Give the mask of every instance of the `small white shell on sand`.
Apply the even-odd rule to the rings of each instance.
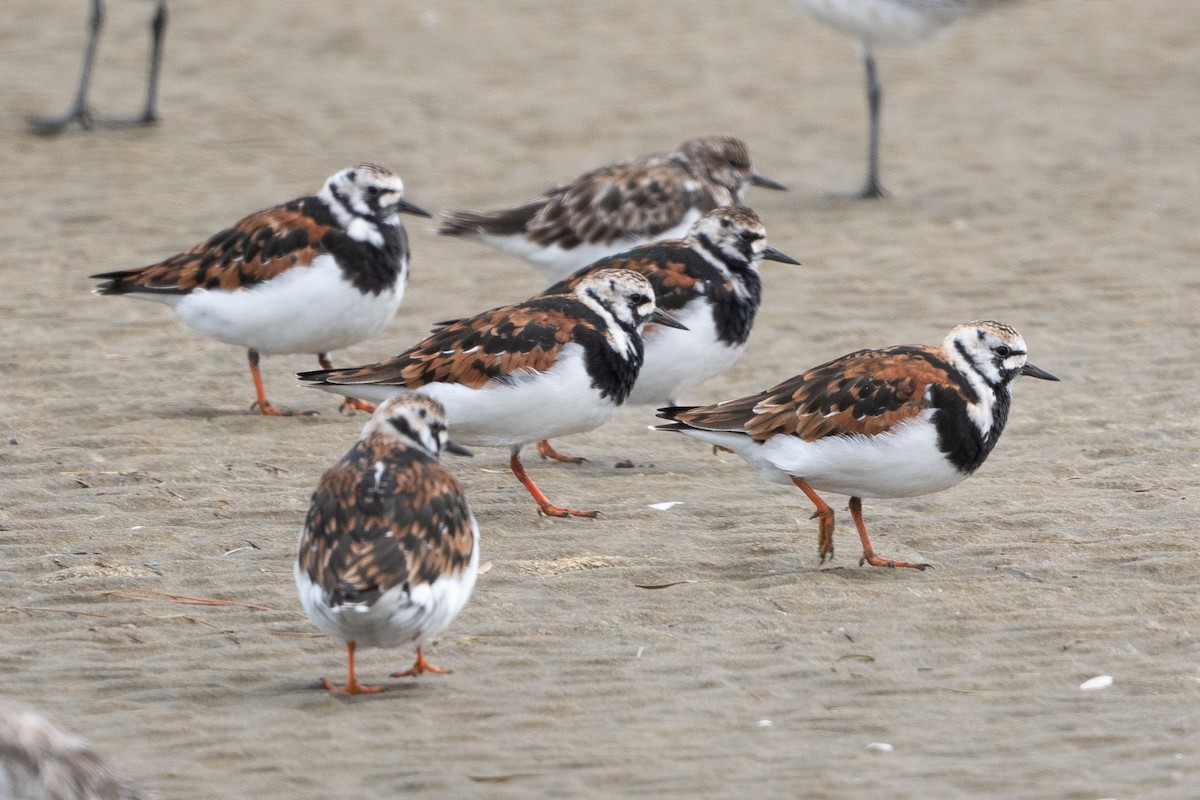
[[[1101,675],[1083,682],[1079,688],[1084,691],[1088,691],[1104,689],[1110,687],[1113,683],[1113,676]]]
[[[682,501],[671,501],[667,502],[649,504],[649,508],[663,511],[668,510],[677,505],[681,504]]]
[[[866,745],[864,749],[868,751],[881,752],[892,752],[894,748],[893,744],[882,742],[873,742]]]

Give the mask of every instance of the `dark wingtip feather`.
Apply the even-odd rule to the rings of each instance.
[[[331,372],[327,370],[314,370],[297,373],[297,377],[300,381],[312,383],[328,383],[328,378]]]
[[[690,410],[696,407],[674,406],[661,407],[657,409],[656,414],[659,418],[675,421],[679,414]],[[656,427],[663,430],[678,430],[687,427],[686,423],[677,422],[673,425],[662,425]]]

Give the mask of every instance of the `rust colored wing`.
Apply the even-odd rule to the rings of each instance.
[[[430,457],[417,451],[367,441],[358,443],[340,462],[325,473],[316,489],[301,537],[299,563],[302,570],[330,596],[332,604],[374,602],[380,595],[396,585],[431,582],[440,575],[459,575],[468,567],[474,547],[473,523],[461,490],[453,476]]]
[[[103,294],[152,293],[185,294],[198,288],[232,290],[251,286],[274,277],[295,266],[309,264],[325,250],[323,241],[336,222],[326,207],[313,196],[255,213],[193,248],[156,264],[136,269],[99,274],[91,277],[107,280],[96,288]]]
[[[654,289],[657,306],[669,312],[681,309],[697,296],[706,281],[725,281],[721,274],[699,254],[680,240],[664,240],[635,247],[622,253],[603,258],[567,277],[543,291],[543,295],[570,294],[586,276],[604,268],[621,268],[636,272],[647,278]]]
[[[584,304],[573,298],[564,296],[538,297],[519,304],[498,308],[435,330],[431,335],[402,354],[382,362],[361,367],[299,373],[300,380],[338,384],[379,384],[415,388],[436,382],[457,383],[478,389],[491,381],[518,377],[524,373],[548,371],[564,347],[581,336],[580,328],[601,323]]]
[[[876,350],[857,351],[812,369],[762,393],[713,405],[678,410],[670,418],[700,429],[746,432],[759,442],[778,434],[792,435],[810,441],[833,435],[875,435],[933,406],[931,387],[936,386],[965,391],[951,366],[943,359],[938,348],[920,345],[909,345]]]

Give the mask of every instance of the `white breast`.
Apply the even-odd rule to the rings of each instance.
[[[332,256],[322,254],[309,266],[294,267],[269,280],[251,287],[234,291],[198,289],[178,300],[175,309],[184,322],[200,333],[229,344],[257,350],[263,353],[327,353],[359,342],[375,334],[392,318],[402,302],[405,288],[402,277],[393,288],[377,295],[364,294],[346,279]]]
[[[662,404],[676,401],[684,391],[725,371],[735,363],[744,350],[744,345],[731,346],[719,340],[710,304],[703,298],[696,298],[679,310],[670,313],[687,327],[687,331],[654,325],[648,328],[644,338],[645,360],[627,404]]]
[[[917,496],[950,488],[968,477],[950,463],[937,447],[937,432],[932,420],[932,411],[925,411],[921,416],[898,425],[889,432],[873,436],[830,436],[811,442],[787,435],[777,435],[760,444],[743,434],[686,429],[682,432],[694,438],[728,447],[757,469],[764,478],[773,482],[791,485],[790,476],[803,477],[815,490],[866,498],[892,498]]]
[[[572,343],[565,346],[551,369],[543,373],[530,373],[516,377],[511,382],[493,381],[478,389],[451,383],[431,383],[414,390],[439,401],[446,409],[450,434],[454,440],[468,446],[510,446],[592,430],[608,421],[618,408],[611,397],[601,398],[599,391],[593,387],[584,365],[583,347]],[[315,385],[320,389],[379,403],[400,391],[401,386],[361,385]]]

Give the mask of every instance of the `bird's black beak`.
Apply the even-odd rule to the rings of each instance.
[[[447,439],[443,447],[444,451],[452,453],[456,455],[468,457],[473,457],[474,452],[464,446],[453,441],[454,440]]]
[[[762,258],[773,261],[800,266],[801,262],[782,252],[769,245],[762,253]]]
[[[787,187],[775,181],[757,173],[752,173],[750,177],[750,183],[755,186],[780,191],[787,191]]]
[[[418,216],[427,217],[432,217],[431,214],[416,204],[402,197],[396,204],[396,209],[398,213],[406,213]]]
[[[1059,381],[1060,379],[1048,372],[1027,361],[1021,369],[1021,374],[1027,376],[1039,379],[1053,381]]]
[[[661,309],[657,308],[648,316],[648,321],[668,327],[684,330],[689,330],[685,325],[666,313]]]

